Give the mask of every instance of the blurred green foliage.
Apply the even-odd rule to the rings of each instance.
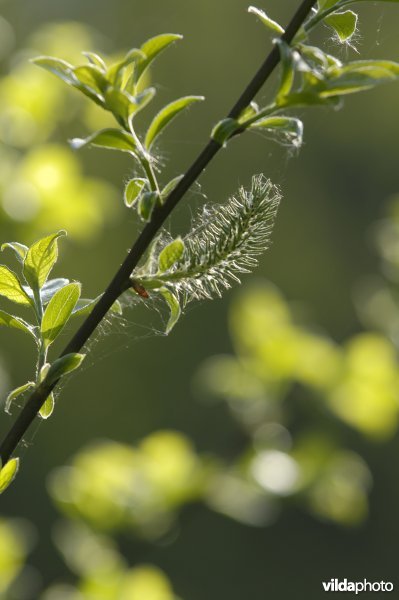
[[[161,564],[179,589],[189,590],[184,598],[263,596],[273,581],[285,587],[275,598],[293,597],[299,580],[320,586],[321,572],[331,574],[332,563],[347,576],[349,563],[363,577],[366,569],[391,570],[396,563],[396,478],[397,376],[398,313],[397,308],[398,202],[393,199],[385,220],[372,229],[382,254],[382,274],[361,281],[363,274],[378,269],[363,246],[365,231],[380,213],[380,201],[398,188],[394,169],[396,137],[388,140],[396,98],[392,89],[367,98],[337,115],[321,113],[310,126],[304,156],[295,166],[273,149],[273,156],[264,150],[264,138],[251,153],[238,143],[205,178],[205,185],[224,193],[227,185],[235,188],[238,171],[244,177],[265,168],[279,178],[289,164],[283,209],[271,258],[261,271],[279,284],[249,285],[232,305],[230,324],[233,351],[224,334],[226,304],[205,305],[189,315],[167,350],[158,339],[133,344],[124,336],[125,357],[115,353],[102,362],[97,377],[89,370],[69,392],[71,402],[60,406],[60,417],[51,434],[42,429],[35,443],[36,456],[21,475],[25,493],[5,495],[4,514],[29,513],[40,531],[40,542],[24,570],[23,563],[33,544],[32,535],[14,520],[4,518],[1,523],[0,578],[4,600],[41,597],[46,600],[96,599],[169,600],[175,597],[170,583],[156,567],[140,566],[141,561]],[[66,24],[41,27],[41,41],[29,41],[10,64],[10,74],[5,76],[2,104],[9,117],[0,124],[4,145],[0,165],[2,203],[10,192],[14,211],[18,209],[16,182],[27,206],[40,207],[12,217],[2,208],[0,224],[6,239],[22,236],[33,239],[50,229],[67,227],[76,241],[87,241],[118,213],[114,207],[115,190],[107,183],[84,176],[74,154],[66,148],[64,127],[72,137],[86,123],[88,132],[110,124],[35,67],[22,67],[26,56],[47,52],[77,61],[80,50],[96,47],[96,35],[84,24]],[[185,94],[199,78],[209,79],[210,117],[199,116],[195,129],[208,128],[256,62],[264,53],[264,35],[253,35],[253,48],[243,51],[240,44],[253,30],[241,19],[246,4],[206,3],[185,5],[174,1],[140,4],[140,19],[132,19],[126,3],[116,2],[117,19],[111,22],[106,3],[46,3],[51,17],[80,17],[115,30],[126,47],[170,23],[174,9],[173,28],[194,35],[193,48],[188,45],[184,69],[169,62],[171,77]],[[103,270],[113,269],[112,251],[131,238],[131,223],[121,223],[94,269],[92,252],[67,255],[72,265],[87,262],[91,285],[98,291]],[[152,553],[136,539],[154,541],[176,533],[177,513],[192,502],[197,524],[169,551],[169,564],[158,549]],[[398,46],[393,11],[384,13],[376,28],[375,13],[361,15],[375,53],[384,28],[393,55]],[[54,528],[54,540],[68,568],[61,567],[48,540],[55,516],[45,495],[36,490],[50,468],[63,463],[50,477],[49,488],[58,508],[70,520]],[[205,362],[195,382],[203,397],[216,396],[223,401],[212,405],[189,402],[187,382],[197,362],[209,354],[210,340],[223,354]],[[10,342],[4,353],[10,373],[2,369],[0,387],[4,392],[19,380],[24,365],[11,362],[22,350]],[[202,135],[185,144],[192,131],[183,124],[174,138],[177,159],[185,164]],[[20,18],[20,37],[42,19],[20,3],[28,18],[16,4],[9,11]],[[230,525],[196,508],[201,498],[210,507],[256,529]],[[99,433],[128,440],[125,444],[107,441],[95,443],[66,460],[81,442]],[[348,288],[359,280],[356,305],[366,329],[364,333],[350,304]],[[283,23],[298,3],[274,3],[274,13]],[[29,564],[43,573],[44,582],[58,581],[47,590],[30,579]],[[201,450],[196,452],[189,438],[173,431],[144,435],[166,425],[187,431]],[[221,48],[219,17],[226,18],[232,33]],[[12,77],[22,74],[33,91],[25,97]],[[232,82],[227,76],[233,51],[241,52]],[[6,23],[0,51],[14,40]],[[197,47],[206,27],[208,41],[199,57]],[[377,482],[370,503],[371,473]],[[312,318],[302,307],[312,301]],[[179,378],[168,375],[179,364]],[[299,304],[288,303],[284,297],[301,299]],[[358,527],[335,528],[327,522]],[[110,395],[106,403],[98,402],[99,395]],[[119,550],[111,536],[123,541]],[[35,98],[36,109],[25,106]],[[161,365],[153,359],[161,351]],[[318,520],[305,519],[308,511]]]

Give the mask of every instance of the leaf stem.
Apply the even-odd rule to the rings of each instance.
[[[132,247],[127,256],[98,302],[92,311],[65,348],[61,356],[71,353],[79,352],[118,297],[131,286],[130,276],[166,219],[191,186],[195,182],[222,147],[219,143],[211,139],[181,180],[169,195],[164,204],[157,206],[153,213],[151,220],[144,228]],[[3,465],[7,462],[36,416],[45,400],[57,384],[57,381],[51,383],[45,378],[30,396],[0,446],[0,455]],[[237,119],[241,113],[250,103],[270,76],[280,61],[279,48],[275,44],[272,50],[230,111],[227,117]],[[288,25],[282,38],[287,44],[291,43],[294,37],[305,21],[316,0],[303,0]]]

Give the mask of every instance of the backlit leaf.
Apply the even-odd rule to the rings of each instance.
[[[284,33],[284,29],[276,22],[269,17],[267,15],[264,11],[253,6],[248,7],[248,12],[255,14],[264,25],[269,29],[275,33],[281,35]]]
[[[172,102],[164,107],[155,117],[148,128],[145,139],[145,145],[149,150],[156,139],[170,122],[181,112],[195,102],[204,100],[204,97],[200,96],[186,96]]]
[[[21,264],[23,264],[26,254],[28,250],[28,247],[23,244],[16,242],[8,242],[1,245],[1,251],[3,251],[7,248],[10,248],[14,253],[16,257]]]
[[[348,40],[352,37],[356,30],[358,17],[357,14],[350,10],[343,12],[335,12],[328,16],[324,19],[325,23],[334,29],[342,43]]]
[[[49,384],[52,384],[63,376],[73,371],[79,367],[85,358],[85,354],[75,353],[71,353],[61,357],[53,362],[48,370],[46,378]]]
[[[33,327],[31,326],[22,319],[18,317],[9,314],[4,311],[0,310],[0,326],[6,326],[12,328],[18,329],[25,332],[32,336],[36,339],[34,332]]]
[[[43,316],[41,327],[42,336],[46,347],[52,343],[60,333],[67,322],[79,298],[81,287],[79,283],[71,283],[56,292],[48,304]]]
[[[22,287],[18,278],[14,272],[4,265],[0,265],[0,295],[10,300],[19,304],[26,305],[30,305],[30,300],[28,296]]]
[[[19,458],[13,458],[8,461],[0,470],[0,494],[4,492],[14,479],[18,471],[19,467]]]
[[[177,322],[181,315],[181,309],[180,304],[177,298],[168,288],[162,288],[158,291],[161,293],[168,305],[170,310],[170,316],[166,328],[165,333],[169,334]]]
[[[41,407],[39,412],[39,416],[43,419],[45,420],[49,418],[53,412],[55,403],[54,401],[54,397],[53,393],[50,393]]]
[[[181,238],[177,238],[169,244],[161,251],[158,262],[159,272],[162,273],[168,270],[182,257],[184,250],[184,243]]]
[[[16,388],[9,393],[6,399],[5,406],[5,411],[6,413],[10,413],[10,407],[13,401],[19,396],[29,389],[30,389],[35,386],[34,382],[29,381],[25,384]]]
[[[161,34],[146,41],[141,47],[141,51],[145,54],[145,58],[138,62],[135,67],[134,74],[136,84],[137,84],[148,67],[161,52],[177,40],[182,39],[182,36],[178,34]]]
[[[126,206],[130,207],[136,202],[139,197],[141,193],[148,183],[147,179],[141,178],[132,178],[127,184],[124,191],[124,201]]]
[[[32,245],[27,252],[24,263],[23,273],[26,280],[33,290],[41,288],[45,282],[58,257],[58,245],[57,241],[60,236],[67,235],[63,230],[41,239]]]
[[[74,149],[79,149],[85,146],[95,146],[110,149],[131,152],[136,149],[136,144],[132,135],[117,129],[107,128],[93,134],[85,139],[76,138],[72,139],[70,143]]]

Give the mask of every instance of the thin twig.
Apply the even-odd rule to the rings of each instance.
[[[79,352],[117,299],[130,285],[129,277],[170,213],[201,174],[221,148],[219,143],[211,139],[198,157],[193,163],[175,189],[171,192],[165,203],[154,211],[151,221],[144,228],[132,247],[124,261],[98,302],[61,354],[63,356],[70,353]],[[45,380],[36,388],[27,401],[0,447],[0,455],[3,465],[7,462],[36,416],[47,397],[57,384],[57,382],[50,384]],[[273,49],[229,113],[228,118],[238,118],[243,109],[247,107],[278,65],[280,58],[278,47],[274,45]],[[306,19],[316,0],[304,0],[299,7],[285,31],[282,38],[286,43],[290,43]]]

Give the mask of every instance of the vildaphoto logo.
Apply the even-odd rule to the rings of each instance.
[[[342,580],[332,579],[327,582],[322,582],[323,587],[325,592],[353,592],[357,594],[364,592],[391,592],[395,589],[393,583],[384,581],[370,582],[365,579],[362,581],[348,581],[346,578]]]

